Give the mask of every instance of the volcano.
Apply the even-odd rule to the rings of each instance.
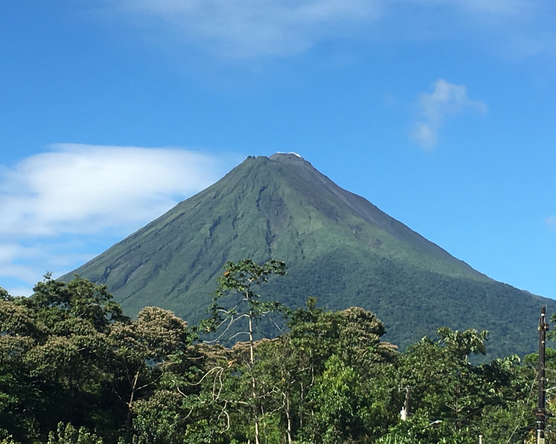
[[[494,356],[534,351],[539,311],[542,304],[554,310],[555,302],[493,280],[463,262],[382,211],[365,199],[341,188],[314,168],[310,163],[294,153],[278,153],[268,157],[250,157],[213,185],[183,202],[62,279],[68,280],[76,273],[99,284],[105,284],[128,315],[134,315],[144,306],[155,305],[172,311],[192,323],[204,317],[225,262],[248,258],[258,262],[274,259],[287,262],[288,275],[270,280],[260,291],[264,298],[278,300],[292,307],[303,306],[309,296],[317,297],[319,304],[333,310],[356,306],[375,312],[385,324],[388,332],[386,339],[402,347],[434,333],[437,327],[488,329],[491,333],[488,348]]]

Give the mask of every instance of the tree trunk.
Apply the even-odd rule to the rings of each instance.
[[[255,437],[255,444],[260,444],[259,435],[260,435],[259,428],[258,413],[256,403],[256,382],[255,378],[253,374],[254,364],[254,351],[253,328],[253,323],[252,316],[249,316],[249,331],[250,353],[250,363],[252,386],[253,410],[254,417]]]
[[[139,378],[140,370],[138,370],[134,377],[132,381],[130,398],[127,404],[128,408],[126,423],[126,435],[129,437],[131,429],[132,411],[134,400],[134,396],[136,392],[137,383]]]
[[[292,439],[292,429],[291,425],[290,408],[290,400],[289,393],[285,392],[286,401],[285,410],[287,421],[287,436],[288,444],[292,444],[293,440]]]

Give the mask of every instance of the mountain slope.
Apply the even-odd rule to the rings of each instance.
[[[308,296],[316,296],[322,304],[334,309],[358,306],[374,311],[387,324],[389,340],[403,346],[433,332],[439,326],[446,325],[453,328],[486,328],[491,330],[497,353],[525,352],[533,349],[539,308],[542,303],[552,302],[491,280],[381,211],[366,200],[339,187],[296,154],[276,154],[270,157],[249,158],[218,182],[184,202],[78,269],[77,273],[98,283],[105,283],[128,313],[134,314],[147,305],[156,305],[172,310],[191,322],[203,318],[225,261],[249,258],[261,262],[271,258],[285,261],[289,268],[288,276],[273,280],[263,292],[294,306],[302,305]]]

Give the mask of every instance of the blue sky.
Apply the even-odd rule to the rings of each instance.
[[[490,277],[540,295],[556,298],[556,3],[546,0],[281,0],[4,0],[0,4],[0,285],[14,294],[27,294],[47,270],[56,276],[72,270],[186,198],[211,184],[249,155],[270,155],[278,151],[295,151],[344,188],[363,196],[386,212]]]

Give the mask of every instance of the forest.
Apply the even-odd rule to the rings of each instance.
[[[125,316],[106,288],[78,276],[66,284],[47,275],[37,284],[31,297],[13,297],[0,287],[0,443],[97,444],[105,443],[158,444],[212,443],[217,444],[401,443],[478,443],[514,443],[535,442],[537,395],[537,355],[513,355],[486,361],[478,359],[487,352],[488,331],[438,329],[436,337],[426,337],[403,350],[381,339],[386,327],[372,312],[356,307],[334,312],[318,305],[316,298],[308,298],[305,308],[291,309],[264,297],[265,282],[287,273],[285,263],[273,260],[260,265],[248,259],[226,263],[205,320],[193,326],[161,307],[144,307],[135,319]],[[261,325],[283,317],[287,326],[277,338],[262,338]],[[556,372],[556,351],[547,349],[548,411],[553,407],[550,380]],[[556,438],[549,416],[547,427],[547,443]]]

